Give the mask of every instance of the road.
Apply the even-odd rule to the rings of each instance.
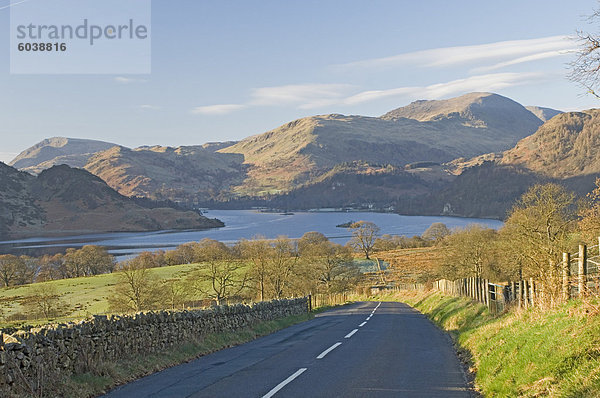
[[[104,396],[108,398],[157,397],[264,397],[471,397],[461,366],[448,336],[435,327],[425,316],[405,304],[392,302],[360,302],[319,314],[315,318],[245,344],[208,355],[188,363],[167,369],[118,388]]]

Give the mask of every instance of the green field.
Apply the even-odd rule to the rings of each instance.
[[[31,294],[32,287],[47,284],[54,286],[68,306],[74,310],[67,318],[84,318],[93,314],[102,314],[108,312],[108,303],[107,298],[118,281],[118,273],[113,273],[87,277],[73,278],[20,286],[4,288],[0,289],[0,299],[2,303],[3,318],[22,311],[20,302],[22,298]],[[187,264],[150,269],[151,273],[155,275],[162,280],[181,278],[195,268],[198,264]]]

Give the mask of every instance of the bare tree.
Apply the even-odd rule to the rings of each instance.
[[[0,255],[0,278],[4,286],[7,287],[13,285],[16,279],[17,273],[17,268],[21,265],[18,263],[22,260],[17,257],[13,255],[8,254],[6,255]]]
[[[242,261],[224,243],[209,239],[204,239],[196,246],[195,251],[197,258],[201,263],[196,270],[189,275],[188,280],[194,289],[208,298],[214,299],[219,304],[234,296],[239,295],[246,287],[248,283],[248,275]]]
[[[369,255],[372,253],[374,246],[380,230],[376,224],[366,221],[359,221],[354,223],[348,228],[352,234],[352,238],[348,244],[357,251],[362,251],[365,255],[366,259],[370,259]]]
[[[273,255],[273,249],[266,238],[261,236],[257,236],[250,240],[243,239],[237,243],[237,249],[243,259],[249,263],[250,267],[250,278],[258,294],[258,299],[261,301],[265,300],[266,294],[266,286],[269,269],[269,262]]]
[[[279,299],[284,297],[289,292],[297,270],[298,258],[298,252],[296,247],[292,241],[286,236],[280,236],[271,242],[272,248],[272,255],[268,264],[268,268],[266,284],[271,293],[271,297]]]
[[[514,207],[505,224],[506,233],[503,234],[507,241],[506,246],[511,248],[503,255],[513,257],[512,263],[518,263],[522,274],[526,277],[533,277],[545,284],[545,297],[550,300],[555,300],[560,297],[561,275],[560,265],[562,260],[562,253],[567,251],[571,244],[570,239],[575,223],[574,194],[565,190],[562,186],[555,184],[535,185],[525,193]]]
[[[482,277],[491,273],[489,272],[494,260],[494,241],[496,237],[496,231],[482,226],[478,224],[472,224],[464,228],[456,230],[444,239],[445,248],[440,271],[445,278],[452,279],[466,277]]]
[[[122,264],[118,275],[119,281],[113,290],[113,294],[108,299],[111,310],[119,312],[134,312],[158,308],[162,295],[158,278],[152,274],[148,265],[135,259],[132,259]]]
[[[36,319],[48,319],[68,314],[68,306],[64,300],[62,299],[55,286],[46,283],[42,283],[33,287],[30,294],[24,298],[23,303],[24,310],[26,314]]]
[[[578,49],[576,52],[576,59],[570,64],[571,68],[571,72],[569,78],[580,85],[589,93],[600,99],[600,95],[596,92],[600,76],[600,38],[598,35],[581,30],[577,30],[578,42]],[[592,15],[588,17],[589,24],[596,24],[600,16],[600,10],[595,10]]]
[[[423,239],[429,240],[437,243],[441,242],[446,236],[450,235],[450,231],[445,224],[440,222],[430,224],[432,225],[426,229],[422,235],[421,235]]]

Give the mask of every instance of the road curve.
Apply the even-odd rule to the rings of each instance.
[[[298,324],[254,341],[205,356],[191,362],[167,369],[118,388],[106,394],[106,398],[157,397],[265,397],[471,397],[461,366],[449,338],[432,324],[425,316],[405,304],[393,302],[361,302],[319,314],[312,320]]]

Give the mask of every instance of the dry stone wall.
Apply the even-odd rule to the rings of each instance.
[[[306,298],[255,303],[251,306],[241,304],[229,306],[218,306],[207,310],[147,312],[130,315],[95,316],[87,320],[18,331],[10,335],[3,335],[0,341],[0,396],[36,393],[46,385],[67,376],[92,371],[101,363],[164,351],[181,343],[197,341],[207,334],[239,330],[261,321],[267,321],[308,312],[308,303]]]

